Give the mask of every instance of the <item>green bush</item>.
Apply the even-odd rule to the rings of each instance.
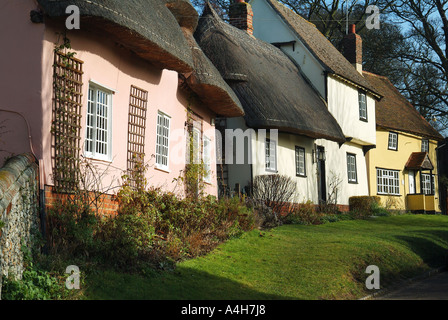
[[[7,277],[3,276],[2,299],[7,300],[48,300],[61,299],[63,295],[63,287],[60,283],[57,277],[54,276],[47,272],[32,268],[24,271],[21,280],[14,280],[13,276]]]
[[[137,215],[131,215],[120,215],[103,219],[98,225],[98,229],[95,235],[95,245],[94,254],[101,262],[106,263],[115,267],[131,269],[139,266],[139,263],[147,261],[152,252],[154,243],[155,229],[152,222],[152,217],[143,214]]]
[[[380,198],[377,196],[354,196],[349,198],[349,203],[350,211],[363,212],[369,212],[371,211],[373,206],[379,206],[380,204]]]
[[[323,224],[321,219],[324,215],[316,210],[316,206],[310,200],[305,203],[301,203],[295,207],[285,216],[282,219],[284,224],[295,224],[312,225]]]
[[[47,220],[48,240],[50,247],[50,252],[54,254],[61,254],[67,257],[80,256],[87,255],[93,244],[94,231],[99,219],[93,214],[90,208],[81,203],[59,199],[53,207],[49,208],[47,215]]]

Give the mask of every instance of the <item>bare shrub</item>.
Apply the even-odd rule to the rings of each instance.
[[[254,199],[261,200],[265,202],[267,206],[271,207],[275,213],[280,214],[283,207],[293,201],[297,186],[293,179],[285,175],[269,174],[271,175],[260,175],[255,177],[252,186],[252,195]]]

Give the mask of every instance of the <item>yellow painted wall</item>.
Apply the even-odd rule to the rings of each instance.
[[[369,185],[369,191],[370,195],[379,195],[384,206],[391,206],[392,209],[407,210],[413,206],[413,200],[406,196],[409,192],[409,180],[408,171],[404,168],[412,152],[421,152],[422,137],[415,135],[394,130],[388,130],[377,127],[376,136],[376,148],[370,150],[367,154],[367,158]],[[399,171],[400,190],[400,196],[386,196],[377,194],[376,168],[390,169]],[[436,152],[437,142],[434,140],[429,140],[429,157],[434,167],[433,174],[435,177],[435,188],[434,205],[426,206],[427,210],[433,209],[440,212],[438,194],[437,163]],[[389,132],[391,131],[398,133],[398,147],[397,151],[388,149]],[[420,185],[420,174],[416,171],[415,178],[415,186],[417,194],[421,192]],[[430,174],[428,170],[424,172]]]

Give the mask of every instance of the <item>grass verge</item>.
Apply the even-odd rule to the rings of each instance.
[[[380,270],[381,289],[405,278],[412,277],[430,269],[447,263],[448,243],[448,216],[410,215],[396,216],[372,218],[368,220],[352,220],[313,226],[293,225],[286,225],[264,232],[254,230],[221,245],[208,255],[180,263],[174,271],[151,271],[145,276],[118,273],[106,270],[88,274],[86,280],[85,299],[169,299],[176,300],[189,299],[198,300],[203,299],[228,300],[247,299],[251,300],[272,299],[356,299],[373,292],[365,288],[365,281],[368,276],[365,272],[367,265],[377,265]]]

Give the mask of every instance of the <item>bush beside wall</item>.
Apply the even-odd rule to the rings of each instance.
[[[371,211],[371,209],[375,206],[380,206],[381,202],[381,201],[380,197],[376,196],[354,196],[349,198],[349,203],[350,211],[357,211],[366,212]]]

